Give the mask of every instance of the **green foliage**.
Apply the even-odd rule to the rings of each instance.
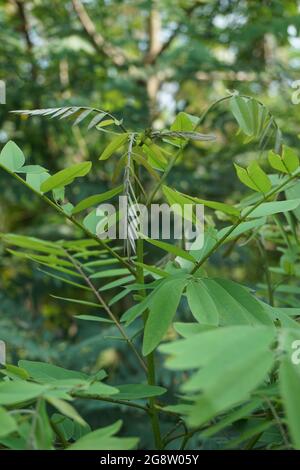
[[[299,254],[298,107],[290,105],[290,84],[298,75],[293,42],[300,25],[296,2],[275,2],[271,8],[251,2],[101,2],[55,2],[20,2],[16,5],[1,4],[0,31],[3,45],[0,62],[9,90],[9,102],[1,116],[1,140],[4,144],[0,157],[2,185],[1,208],[1,338],[7,342],[8,362],[0,371],[0,447],[6,449],[77,449],[196,448],[247,448],[268,449],[299,448],[299,365],[292,363],[293,341],[299,339]],[[108,222],[94,207],[122,193],[132,202],[205,205],[205,235],[203,248],[133,236],[124,250],[117,242],[97,238],[97,226]],[[75,4],[81,5],[96,35],[85,29]],[[40,108],[7,115],[8,107]],[[145,21],[161,16],[155,27],[145,31]],[[80,105],[90,101],[101,103],[101,109]],[[157,41],[156,52],[152,50],[151,30]],[[16,140],[30,162],[26,166],[24,154],[12,140]]]
[[[73,182],[75,178],[84,176],[90,171],[91,167],[91,162],[83,162],[85,163],[80,163],[73,166],[60,171],[43,182],[40,188],[42,192],[48,192],[48,191],[63,187]]]
[[[4,147],[1,152],[0,155],[0,164],[9,170],[14,171],[20,171],[21,167],[23,166],[25,162],[25,158],[23,153],[19,147],[13,142],[9,141]]]
[[[175,314],[184,288],[186,284],[186,278],[179,277],[181,278],[170,279],[168,278],[160,284],[160,285],[155,291],[148,306],[149,310],[149,316],[146,323],[145,328],[143,346],[143,354],[147,355],[153,351],[158,345],[167,331],[172,321]]]
[[[193,426],[198,426],[205,423],[219,413],[248,399],[252,391],[263,382],[271,368],[274,361],[274,356],[269,348],[274,338],[274,330],[262,327],[233,326],[196,334],[184,340],[162,347],[162,351],[173,356],[168,363],[171,368],[198,369],[182,387],[190,404],[168,407],[172,410],[182,410],[187,417],[189,424]],[[193,352],[197,348],[197,357]]]
[[[271,189],[271,183],[268,177],[255,160],[245,169],[235,164],[235,168],[237,173],[237,175],[241,182],[250,188],[254,190],[259,192],[266,193]]]

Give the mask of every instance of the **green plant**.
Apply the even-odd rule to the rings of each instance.
[[[265,242],[272,233],[269,226],[274,220],[279,231],[279,244],[286,243],[279,274],[293,276],[297,270],[295,264],[299,250],[297,217],[299,202],[299,159],[293,150],[282,145],[280,131],[275,121],[263,104],[250,97],[234,94],[215,102],[198,118],[181,111],[168,131],[146,130],[142,132],[131,132],[111,114],[98,109],[73,107],[19,112],[27,114],[73,119],[75,125],[92,116],[88,128],[111,133],[112,139],[100,155],[100,160],[107,160],[115,154],[120,154],[112,179],[114,183],[120,178],[122,183],[103,194],[95,194],[73,205],[66,197],[66,189],[76,178],[83,177],[92,170],[91,162],[78,163],[51,176],[45,167],[26,165],[23,153],[12,141],[5,145],[0,156],[0,166],[81,231],[85,238],[51,241],[13,234],[2,234],[2,241],[14,256],[38,263],[46,274],[78,289],[78,298],[57,297],[61,300],[101,310],[103,315],[79,315],[78,320],[114,325],[118,334],[114,340],[125,342],[145,376],[145,383],[110,386],[103,382],[106,374],[102,369],[92,376],[40,362],[20,361],[18,366],[6,364],[1,370],[0,399],[1,445],[9,448],[128,449],[138,446],[138,438],[114,437],[120,428],[120,422],[92,432],[70,402],[77,400],[96,400],[133,408],[146,414],[151,422],[154,448],[163,449],[174,443],[183,450],[196,433],[204,441],[230,427],[235,435],[226,442],[226,447],[300,448],[299,408],[297,402],[300,384],[299,366],[292,361],[294,343],[299,337],[296,309],[287,307],[280,297],[275,299],[275,289],[271,278]],[[165,184],[167,177],[180,158],[184,158],[184,150],[190,141],[213,141],[213,136],[199,133],[197,129],[212,108],[227,100],[245,143],[259,140],[261,152],[271,147],[268,159],[276,174],[268,175],[259,161],[253,161],[246,167],[235,164],[236,173],[241,182],[255,192],[235,205],[202,199],[179,192]],[[206,217],[205,243],[201,249],[187,250],[183,241],[182,246],[142,237],[130,237],[124,255],[115,241],[98,238],[96,228],[103,216],[93,209],[82,219],[76,215],[122,193],[131,202],[144,202],[148,207],[160,193],[169,204],[202,204],[213,214]],[[216,252],[232,251],[239,241],[245,239],[259,248],[265,264],[267,286],[258,286],[262,295],[257,295],[249,288],[227,279],[220,279],[208,274],[207,263]],[[157,353],[166,356],[165,367],[176,373],[180,394],[179,403],[164,402],[165,388],[158,386],[155,371]],[[145,247],[153,245],[165,254],[155,265],[146,262]],[[190,313],[188,322],[173,322],[179,304],[187,302]],[[135,302],[120,318],[114,312],[114,306],[126,296]],[[166,414],[174,423],[163,435],[159,419]],[[175,333],[183,338],[161,344],[168,334],[174,337]],[[145,188],[145,177],[155,180],[150,190]],[[107,292],[118,289],[116,294],[107,298]],[[282,213],[288,223],[287,229],[282,222]],[[267,437],[271,430],[276,440]]]

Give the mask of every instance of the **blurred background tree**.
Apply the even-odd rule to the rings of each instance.
[[[200,116],[212,102],[226,95],[228,89],[255,96],[270,108],[282,130],[287,144],[297,147],[300,118],[297,105],[292,105],[293,82],[300,77],[299,1],[292,0],[134,0],[0,0],[0,79],[6,82],[6,105],[0,105],[0,142],[2,147],[10,138],[17,142],[33,164],[45,162],[51,171],[57,171],[69,163],[89,159],[96,161],[105,143],[105,134],[69,125],[64,121],[21,117],[9,114],[10,110],[79,105],[95,106],[112,112],[125,121],[128,128],[138,130],[148,126],[167,128],[179,110]],[[103,334],[112,334],[109,328],[96,333],[94,327],[78,325],[72,317],[81,310],[55,301],[48,295],[52,293],[68,295],[58,281],[46,279],[36,268],[16,261],[0,247],[0,337],[8,343],[9,360],[14,361],[18,357],[55,361],[70,367],[96,369],[102,366],[110,370],[113,382],[114,370],[128,382],[139,380],[136,369],[123,354],[123,347],[103,340]],[[233,160],[246,165],[258,151],[258,144],[245,144],[236,133],[236,125],[226,105],[221,104],[209,113],[201,130],[215,133],[218,138],[214,146],[196,142],[188,146],[184,161],[180,161],[170,176],[170,183],[180,190],[205,198],[227,201],[239,201],[243,189],[234,175]],[[39,200],[1,172],[0,231],[57,239],[76,236],[71,227],[57,216]],[[241,281],[254,282],[261,279],[260,256],[244,247],[224,259],[216,258],[210,269]],[[114,166],[113,160],[104,165],[97,162],[98,173],[81,184],[80,193],[71,195],[74,200],[109,189],[109,176]],[[163,385],[170,386],[173,379],[165,374],[161,381]],[[139,420],[140,431],[146,440],[142,420]],[[109,422],[113,413],[118,414],[118,409],[110,410]],[[187,309],[182,306],[183,319]]]

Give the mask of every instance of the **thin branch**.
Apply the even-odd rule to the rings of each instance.
[[[113,313],[110,308],[93,283],[84,271],[80,263],[74,259],[72,255],[66,250],[64,250],[68,258],[82,277],[86,283],[90,288],[99,302],[106,312],[111,320],[114,322],[120,333],[137,358],[140,364],[147,374],[147,367],[132,341],[127,335],[127,334],[123,327]]]
[[[127,60],[122,50],[110,43],[106,41],[104,37],[97,31],[94,23],[80,0],[72,0],[73,7],[82,26],[85,32],[87,37],[98,53],[99,52],[103,54],[111,60],[117,66],[121,66],[125,64]]]
[[[155,65],[158,59],[171,45],[181,31],[182,27],[184,24],[183,22],[178,24],[176,28],[172,31],[168,39],[163,43],[159,44],[156,42],[154,47],[150,45],[149,49],[146,55],[144,60],[145,64]],[[196,0],[193,5],[188,8],[183,9],[185,14],[186,14],[187,18],[190,18],[195,9],[200,5]],[[150,14],[149,22],[150,20],[150,32],[151,30],[151,21],[153,26],[157,25],[157,19],[155,13],[155,9],[154,8]],[[151,17],[151,13],[154,13],[153,17]]]
[[[34,46],[30,36],[30,28],[26,10],[25,2],[22,0],[11,0],[11,3],[16,7],[17,11],[20,21],[20,28],[25,40],[27,50],[29,55],[31,59],[31,77],[34,83],[36,82],[38,73],[37,66],[34,55],[33,50]]]
[[[116,399],[110,396],[109,397],[100,395],[96,395],[92,394],[76,392],[71,392],[70,395],[75,398],[86,399],[92,399],[118,405],[126,406],[142,410],[148,414],[151,414],[151,410],[148,406],[144,406],[131,401],[124,400],[120,399]],[[162,407],[155,405],[156,412],[179,418],[181,421],[182,419],[180,415],[177,413],[166,410]],[[181,423],[185,429],[185,424],[182,420],[181,422]]]
[[[257,241],[258,247],[264,264],[265,276],[267,285],[268,295],[269,304],[274,307],[274,291],[272,285],[272,280],[271,275],[269,269],[269,265],[267,256],[264,244],[260,238],[258,238]]]
[[[149,409],[146,407],[130,401],[114,399],[114,398],[104,396],[85,393],[86,394],[75,392],[70,394],[75,398],[86,399],[93,399],[95,400],[107,402],[113,404],[122,405],[134,408],[139,409],[147,413],[149,413]]]

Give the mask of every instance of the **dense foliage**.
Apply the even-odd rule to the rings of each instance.
[[[0,34],[6,38],[0,60],[7,86],[7,105],[1,105],[1,184],[1,299],[0,338],[6,342],[6,359],[0,371],[0,446],[11,449],[30,449],[245,448],[300,449],[299,311],[298,307],[300,170],[297,148],[297,105],[291,104],[291,81],[297,77],[296,40],[300,19],[295,1],[251,2],[126,2],[78,1],[54,2],[16,0],[2,3]],[[130,239],[124,251],[121,241],[99,239],[96,228],[104,217],[95,210],[101,202],[115,201],[120,194],[149,206],[154,201],[205,206],[205,240],[202,249],[187,249],[186,244],[139,237]],[[6,61],[14,51],[14,61]]]

